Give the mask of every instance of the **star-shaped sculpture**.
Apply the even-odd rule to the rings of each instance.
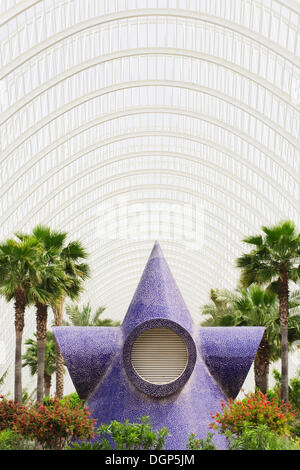
[[[166,442],[166,449],[186,449],[189,434],[194,433],[200,438],[206,437],[211,419],[210,414],[220,410],[221,400],[236,397],[249,371],[264,331],[263,327],[200,327],[194,324],[159,245],[156,241],[122,325],[118,327],[54,327],[53,330],[73,382],[80,398],[87,400],[87,405],[92,412],[91,417],[96,418],[99,425],[113,420],[124,421],[128,419],[133,422],[143,415],[150,416],[154,430],[166,426],[171,435]],[[216,435],[215,440],[219,449],[226,448],[224,436]]]

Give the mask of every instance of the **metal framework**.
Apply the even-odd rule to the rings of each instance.
[[[262,224],[270,224],[282,218],[291,218],[300,226],[299,202],[300,191],[300,3],[289,0],[102,0],[1,0],[0,9],[0,239],[4,239],[18,230],[29,230],[39,222],[67,231],[72,239],[80,238],[89,250],[93,277],[87,284],[82,301],[90,300],[93,307],[107,304],[107,316],[121,320],[125,313],[154,240],[159,239],[194,319],[200,321],[200,305],[207,301],[209,289],[213,287],[234,287],[239,276],[233,262],[243,249],[241,239],[248,234],[258,232]],[[13,336],[13,309],[0,300],[2,312],[0,341]],[[34,317],[29,311],[24,337],[31,335],[34,327]],[[13,361],[13,347],[7,345],[7,361]]]

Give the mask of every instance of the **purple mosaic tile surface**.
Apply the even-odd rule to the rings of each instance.
[[[98,423],[108,423],[112,420],[124,421],[126,419],[133,421],[144,415],[150,416],[154,430],[166,426],[171,434],[166,441],[166,449],[186,449],[189,434],[194,433],[200,438],[205,438],[209,430],[208,426],[211,421],[210,413],[214,413],[221,409],[221,400],[237,395],[246,377],[254,358],[265,328],[257,327],[214,328],[200,327],[194,324],[158,243],[155,244],[121,327],[54,327],[53,330],[76,389],[80,397],[87,399],[87,405]],[[169,384],[159,385],[150,384],[137,375],[131,365],[130,357],[132,344],[139,334],[147,328],[164,327],[170,328],[182,337],[186,343],[189,357],[186,369],[180,378]],[[219,449],[226,449],[226,442],[223,436],[215,434],[214,439]]]

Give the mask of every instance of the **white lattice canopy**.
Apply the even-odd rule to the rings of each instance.
[[[235,287],[239,275],[234,260],[244,249],[241,239],[281,219],[292,218],[300,227],[300,2],[289,0],[0,0],[0,240],[6,239],[18,230],[28,231],[40,222],[68,232],[70,239],[80,239],[89,251],[92,274],[81,302],[90,301],[93,307],[107,305],[106,315],[122,321],[155,239],[159,240],[179,287],[195,321],[200,322],[200,305],[207,301],[210,287]],[[1,342],[13,336],[13,306],[1,303]],[[36,318],[28,311],[25,337],[32,335]],[[13,361],[13,343],[6,348],[6,361]]]

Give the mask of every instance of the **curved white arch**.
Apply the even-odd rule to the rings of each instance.
[[[221,252],[229,256],[236,255],[239,251],[241,246],[241,242],[245,235],[243,231],[237,227],[233,227],[229,223],[226,218],[223,220],[218,216],[214,214],[214,220],[217,220],[219,224],[229,231],[229,228],[232,228],[232,235],[240,232],[240,236],[238,240],[234,240],[231,235],[230,245],[225,244],[220,242],[221,236],[224,235],[225,231],[222,232],[221,229],[211,224],[211,220],[207,220],[207,216],[205,219],[205,228],[209,228],[209,232],[206,232],[205,237],[205,241],[209,240],[212,242],[212,246],[217,246]],[[97,251],[100,242],[102,256],[105,258],[107,251],[110,252],[110,245],[114,247],[116,242],[122,243],[122,240],[114,239],[108,241],[97,236],[94,231],[95,218],[88,220],[86,220],[77,225],[72,231],[75,237],[79,237],[87,242],[87,234],[89,234],[89,230],[92,230],[92,240],[88,241],[88,246],[90,251]],[[130,243],[127,239],[126,246],[136,245],[136,243],[141,243],[141,239]],[[153,202],[154,198],[143,199],[144,203]],[[172,246],[180,243],[175,240],[171,240]],[[207,235],[211,233],[218,234],[218,237],[213,237]],[[108,250],[105,249],[105,243],[109,244]],[[86,232],[81,232],[82,227],[88,231]],[[89,224],[91,223],[93,228],[89,229]],[[164,199],[167,203],[172,200]],[[121,247],[116,247],[120,250],[122,250],[122,244]],[[189,249],[193,250],[188,243]],[[164,238],[164,243],[169,243],[165,240]],[[225,271],[227,269],[225,265],[224,267]],[[131,202],[135,203],[136,199]],[[196,249],[194,244],[191,245]],[[210,249],[215,252],[214,248]],[[118,220],[122,221],[122,217]],[[158,199],[155,199],[156,203]]]
[[[175,247],[186,250],[187,252],[202,256],[203,255],[202,251],[204,246],[210,243],[209,255],[212,259],[220,257],[220,251],[228,257],[237,256],[241,249],[242,243],[241,238],[238,243],[234,243],[234,248],[221,243],[219,237],[212,237],[211,234],[220,234],[220,230],[218,230],[206,221],[205,222],[203,237],[196,241],[191,241],[183,239],[171,238],[167,239],[165,235],[161,235],[155,234],[156,238],[161,239],[165,245],[170,245],[170,250],[175,252]],[[142,243],[149,245],[149,235],[145,238],[131,240],[125,232],[125,236],[114,239],[103,239],[95,237],[94,241],[88,245],[90,252],[95,252],[101,249],[101,260],[105,263],[107,259],[110,259],[113,254],[113,250],[117,248],[119,253],[123,253],[124,249],[126,249],[128,253],[129,248],[135,247],[133,251],[136,252],[136,246]],[[98,259],[98,255],[95,255],[92,262],[93,266]],[[191,267],[194,263],[193,259],[191,261]],[[76,229],[74,235],[78,235]],[[181,229],[181,224],[177,226]],[[225,265],[224,270],[228,269]],[[104,249],[107,244],[108,248]],[[124,248],[124,243],[126,244]]]
[[[263,152],[273,160],[280,164],[280,161],[275,153],[263,147],[260,143],[240,130],[236,130],[233,126],[227,124],[221,121],[216,120],[199,113],[185,111],[180,108],[179,109],[166,107],[160,108],[162,109],[147,107],[137,107],[130,110],[130,112],[126,111],[114,113],[94,121],[95,125],[98,125],[105,122],[112,121],[121,117],[126,117],[141,114],[155,114],[163,111],[166,114],[177,115],[189,117],[210,123],[225,130],[234,135],[247,142],[254,147]],[[6,160],[13,151],[14,149],[6,150],[2,154],[2,159],[0,163]],[[285,165],[284,168],[293,177],[294,173],[294,169],[289,169],[285,161],[285,164],[281,163],[281,166]],[[90,122],[86,126],[82,126],[81,130],[94,126]],[[20,146],[27,139],[23,137],[23,141],[16,146]],[[293,144],[295,148],[298,148],[298,142],[297,146]]]
[[[43,51],[47,50],[57,43],[83,31],[91,28],[95,26],[131,18],[158,16],[183,18],[201,21],[207,23],[211,23],[220,28],[230,30],[250,39],[272,51],[275,54],[280,56],[294,64],[300,66],[300,60],[288,51],[276,44],[276,45],[260,36],[241,26],[228,21],[224,18],[220,19],[214,16],[208,15],[198,15],[186,13],[182,10],[158,9],[157,8],[152,11],[148,9],[138,11],[136,10],[132,13],[116,13],[105,18],[101,17],[97,17],[87,21],[56,34],[52,37],[47,39],[27,52],[22,54],[19,59],[16,59],[4,67],[0,78],[1,79],[8,75],[23,64],[39,54]]]
[[[41,1],[42,0],[23,0],[19,2],[15,4],[16,5],[0,15],[0,27],[7,23],[25,11]]]
[[[50,145],[46,152],[42,151],[36,154],[27,162],[14,173],[14,183],[10,183],[11,179],[7,179],[7,183],[3,182],[0,192],[1,196],[10,189],[15,182],[16,182],[38,162],[40,161],[61,145],[71,140],[75,135],[73,131],[66,136],[60,139],[52,145]],[[179,136],[188,141],[193,141],[202,142],[217,149],[221,148],[219,144],[214,144],[208,140],[206,141],[202,138],[196,138],[187,134],[180,135],[178,132],[174,135],[169,129],[168,132],[160,131],[160,135],[171,136],[175,137]],[[108,145],[113,142],[121,141],[139,136],[144,136],[149,135],[144,131],[136,131],[134,136],[128,135],[122,135],[118,137],[111,137],[103,140],[103,146]],[[294,168],[289,169],[288,165],[284,165],[284,163],[276,160],[276,162],[285,172],[287,169],[291,178],[295,181],[297,181]],[[80,131],[80,135],[87,130],[99,125],[102,122],[107,122],[111,119],[101,121],[96,120],[83,127]],[[227,148],[222,146],[223,153],[224,153],[239,161],[242,161],[243,157]],[[262,171],[259,169],[252,164],[248,164],[247,160],[243,160],[244,164],[255,172]],[[272,184],[272,179],[265,173],[263,173],[265,178]],[[159,135],[157,130],[153,130],[152,135]],[[72,161],[74,158],[67,158],[66,162]],[[95,148],[96,144],[95,144],[90,147],[90,149]],[[79,151],[78,155],[83,155],[83,153]],[[271,159],[275,162],[275,156]],[[64,165],[61,165],[56,168],[62,167]],[[214,125],[218,125],[215,122]]]
[[[201,59],[207,62],[218,63],[213,56],[205,56],[200,54],[194,55],[185,50],[175,50],[171,51],[167,49],[159,50],[158,48],[152,51],[148,49],[139,51],[138,52],[134,51],[129,54],[127,50],[125,54],[112,55],[106,59],[102,59],[102,61],[110,61],[115,58],[145,55],[168,55],[188,57]],[[26,133],[28,135],[32,135],[47,123],[52,121],[69,110],[89,100],[102,94],[98,89],[97,91],[85,95],[85,96],[63,106],[40,121],[39,123],[32,126],[31,131]],[[282,96],[275,90],[269,87],[264,83],[260,83],[258,80],[244,74],[241,71],[237,72],[234,67],[228,64],[225,66],[222,61],[218,64],[233,71],[234,70],[241,75],[255,82],[260,84],[263,88],[267,89],[279,98],[297,111],[297,106],[293,105],[286,97]],[[98,58],[92,61],[87,62],[73,69],[71,75],[66,75],[59,81],[62,81],[71,76],[85,69],[98,65],[101,61]],[[291,141],[291,144],[297,146],[298,144],[297,140],[291,136],[286,136],[287,140]],[[244,111],[251,114],[247,108],[247,106],[240,103],[239,104]],[[22,139],[18,138],[17,141],[23,142],[27,137]],[[234,105],[234,100],[229,99],[228,102]],[[9,152],[10,145],[3,153]],[[10,111],[7,111],[7,116],[10,116]],[[52,80],[54,84],[56,79]],[[254,115],[257,113],[253,110]],[[280,132],[280,128],[276,129]],[[15,149],[13,145],[11,149]]]
[[[180,246],[179,242],[175,243],[169,240],[167,245],[171,247],[166,250],[166,256],[172,265],[183,269],[182,273],[186,273],[186,277],[189,278],[189,271],[192,280],[196,272],[202,272],[202,266],[204,266],[206,275],[208,276],[206,280],[210,279],[212,283],[218,270],[213,268],[211,263],[216,261],[218,254],[215,249],[210,249],[208,253],[208,260],[202,260],[203,255],[202,250],[189,250],[184,248],[184,242],[181,247],[181,252],[184,252],[184,256],[179,256],[180,251],[171,249],[174,246]],[[91,270],[96,269],[97,274],[94,279],[90,284],[97,282],[97,276],[105,278],[105,280],[101,286],[102,287],[109,286],[111,284],[110,277],[114,277],[117,270],[111,271],[116,268],[124,266],[126,270],[126,263],[119,263],[120,259],[136,260],[137,263],[144,258],[143,253],[145,254],[145,249],[139,247],[141,243],[140,240],[135,242],[135,248],[134,252],[118,250],[117,254],[108,258],[110,267],[106,266],[106,261],[102,257],[102,250],[98,257],[94,257],[91,266]],[[223,281],[225,285],[229,279],[235,277],[228,272],[226,277],[225,273],[218,278]],[[188,261],[187,268],[182,266],[182,258],[185,257]],[[201,266],[199,266],[199,260],[201,260]],[[144,268],[142,265],[141,275]]]
[[[101,288],[107,293],[107,288],[113,289],[112,282],[112,278],[117,280],[119,276],[125,276],[126,270],[130,264],[131,268],[136,267],[135,276],[138,276],[141,267],[141,275],[144,267],[140,261],[140,257],[128,257],[126,253],[118,259],[110,260],[110,267],[115,270],[111,276],[106,278],[106,270],[104,269],[98,273],[95,279],[95,283],[98,276],[102,276]],[[193,281],[195,285],[196,279],[192,275],[192,273],[195,277],[195,272],[191,273],[189,269],[183,268],[182,273],[181,271],[180,276],[176,276],[181,283],[186,278],[186,282],[190,283]],[[173,258],[168,255],[169,263],[173,271],[182,267],[182,258],[177,261]],[[210,275],[205,271],[205,276],[207,275],[206,281],[210,281],[213,282],[214,278],[213,273]],[[120,264],[122,267],[122,260],[127,260],[127,267],[124,267],[124,270],[120,268]],[[115,269],[119,264],[119,269]],[[224,277],[224,281],[229,279]],[[200,274],[201,270],[199,273],[199,278],[201,277]]]
[[[99,98],[108,94],[134,88],[151,87],[155,86],[160,87],[171,87],[189,91],[193,91],[200,94],[206,95],[226,103],[234,108],[236,108],[262,122],[268,127],[273,130],[296,147],[299,146],[298,140],[289,132],[287,131],[274,120],[272,120],[254,108],[235,98],[227,96],[224,92],[191,83],[187,84],[181,80],[181,82],[173,80],[140,80],[116,84],[109,87],[102,88],[100,92],[99,90],[84,95],[86,99],[77,99],[74,106],[74,101],[63,106],[64,110],[63,113],[58,112],[58,116],[69,111],[75,107],[94,99],[95,97]],[[34,99],[40,95],[36,95],[32,98],[27,96],[23,105],[15,106],[11,106],[8,111],[5,112],[0,115],[0,126],[7,122],[13,115],[20,111]],[[297,110],[297,106],[290,106],[292,107]],[[300,111],[299,114],[299,123],[300,121]]]
[[[102,199],[104,200],[109,199],[115,195],[119,195],[128,192],[128,188],[125,188],[125,189],[111,193],[110,193]],[[246,226],[249,221],[247,218],[247,223],[239,216],[235,213],[233,217],[233,220],[238,219],[236,220],[240,220],[241,227],[242,226]],[[214,209],[214,216],[215,220],[219,220],[219,223],[223,224],[224,222],[223,220],[219,218],[218,214],[216,214]],[[207,202],[211,203],[212,202],[213,206],[217,207],[218,207],[218,203],[217,202],[217,206],[211,201],[210,200]],[[143,186],[138,187],[140,188],[135,188],[135,190],[139,190],[143,189]],[[82,222],[82,226],[84,226],[87,221],[88,223],[88,220]],[[171,187],[166,188],[171,191],[175,188]],[[184,192],[190,197],[190,193],[187,191]],[[68,226],[69,228],[73,225],[69,222]],[[234,229],[238,231],[238,226],[235,226]],[[76,227],[78,228],[79,230],[80,225]],[[194,194],[198,197],[200,196],[196,194]],[[72,219],[75,221],[76,217]],[[47,220],[45,220],[45,223],[47,223]],[[84,210],[81,211],[84,213]]]
[[[109,292],[111,301],[108,305],[109,299],[106,303],[103,297],[103,292],[99,282],[99,287],[93,287],[93,294],[95,299],[101,299],[92,302],[100,305],[106,304],[108,311],[108,316],[115,310],[114,305],[120,305],[119,310],[124,317],[125,315],[139,280],[139,276],[130,275],[129,278],[130,286],[125,282],[123,284],[123,278],[126,277],[126,271],[118,274],[112,279],[110,284],[114,283],[115,278],[115,285],[110,287]],[[208,297],[209,295],[209,290],[211,286],[218,287],[218,285],[214,284],[212,279],[211,284],[208,284],[209,279],[205,280],[205,275],[199,275],[198,282],[199,287],[201,287],[202,294],[195,298],[195,294],[192,288],[188,287],[189,280],[185,282],[176,275],[175,275],[177,284],[179,285],[180,290],[192,316],[194,320],[199,320],[202,316],[200,308],[208,301],[204,299],[204,295]],[[120,293],[120,299],[126,298],[127,301],[115,299],[113,293],[118,294]],[[88,297],[82,298],[82,302],[83,302],[89,299]],[[121,285],[121,289],[119,292],[117,286]],[[225,287],[229,287],[227,282]]]
[[[156,237],[161,240],[171,246],[178,246],[178,250],[184,251],[192,253],[189,267],[191,267],[195,264],[199,265],[194,258],[199,256],[201,260],[200,264],[213,271],[216,277],[229,280],[228,279],[232,274],[231,272],[233,265],[224,266],[223,271],[228,274],[223,278],[223,275],[218,268],[214,268],[220,261],[220,252],[224,254],[226,258],[235,258],[239,255],[242,245],[241,239],[239,244],[234,242],[235,249],[225,244],[222,245],[219,239],[210,235],[216,233],[215,229],[206,223],[204,233],[204,240],[197,245],[197,242],[188,242],[169,239]],[[103,245],[100,240],[95,239],[93,243],[88,244],[90,254],[93,254],[92,262],[91,264],[92,268],[99,276],[98,266],[101,262],[105,264],[110,257],[109,254],[112,250],[117,249],[118,257],[124,250],[121,242],[126,243],[127,247],[135,246],[135,251],[139,251],[136,247],[141,245],[142,242],[146,243],[150,239],[138,239],[133,241],[120,238],[120,239],[110,241],[113,248],[110,250],[104,250]],[[207,261],[202,259],[203,257],[203,247],[209,245],[210,249],[205,251],[205,254],[211,262],[207,263]],[[119,241],[119,246],[115,246],[115,241]],[[103,243],[109,244],[109,241],[105,240],[104,239]],[[78,236],[75,230],[75,238]],[[98,256],[99,249],[101,254]],[[93,281],[89,281],[90,285]]]
[[[93,191],[101,186],[103,186],[111,181],[117,181],[122,179],[126,176],[130,176],[144,174],[143,171],[138,170],[121,174],[117,177],[107,178],[103,184],[96,183],[89,187],[88,190],[85,189],[78,194],[76,194],[76,197],[62,205],[58,212],[57,207],[55,211],[56,215],[65,209],[66,207],[85,194]],[[254,212],[258,216],[263,216],[263,213],[261,213],[255,208],[245,201],[241,201],[234,193],[224,188],[218,188],[219,191],[225,195],[229,195],[240,203],[250,211]],[[216,187],[210,182],[206,182],[205,178],[194,177],[190,175],[181,174],[181,176],[187,177],[188,179],[197,181],[207,185],[207,186]],[[175,175],[180,174],[180,172],[174,171],[151,170],[151,174],[171,174]],[[31,219],[40,209],[35,209],[26,214],[27,218]],[[47,202],[48,202],[58,193],[55,190],[55,194],[48,195]],[[41,207],[46,204],[45,200],[39,205],[41,209]],[[193,190],[189,190],[193,194],[198,194]],[[204,196],[202,192],[202,198],[207,199],[206,195]],[[159,185],[162,187],[165,185],[161,184]],[[231,210],[232,215],[235,213]],[[79,213],[74,217],[78,217]]]
[[[108,296],[101,302],[109,306],[110,309],[112,304],[108,305],[107,300],[109,303],[109,298],[113,299],[114,295],[113,294],[117,295],[119,286],[126,285],[127,289],[132,288],[132,295],[128,297],[130,302],[139,281],[139,275],[137,270],[134,275],[129,275],[126,269],[121,269],[120,271],[116,271],[113,277],[108,278],[107,282],[103,283],[101,278],[99,281],[99,287],[93,286],[91,290],[95,296],[100,295],[105,292]],[[193,289],[188,285],[193,284],[195,287],[195,279],[188,276],[179,277],[174,270],[175,265],[172,263],[171,269],[175,277],[178,284],[181,284],[180,290],[181,290],[184,297],[184,292],[189,294],[189,300],[185,301],[196,310],[200,308],[201,301],[193,300],[195,296]],[[216,287],[214,283],[214,277],[211,275],[206,278],[206,274],[199,273],[197,280],[203,286],[212,286]],[[126,281],[123,283],[124,278],[128,277],[130,284]],[[131,258],[126,261],[128,266],[132,260]],[[228,280],[227,283],[222,285],[228,286]],[[140,263],[138,266],[143,269]],[[124,316],[126,312],[126,308],[125,307]]]
[[[138,277],[131,276],[129,277],[130,285],[122,282],[122,278],[125,274],[116,277],[116,282],[118,287],[114,286],[114,288],[108,289],[111,291],[110,295],[112,300],[110,304],[106,303],[107,310],[107,314],[103,313],[103,318],[112,316],[112,312],[118,309],[117,315],[113,318],[120,321],[124,318],[139,280]],[[182,286],[180,290],[191,314],[194,321],[197,321],[202,316],[200,310],[202,303],[199,298],[199,302],[195,301],[187,302],[186,300],[187,294],[190,299],[193,295],[192,289],[187,287],[187,281],[182,289]],[[101,305],[105,304],[100,287],[93,290],[94,297],[93,302],[94,305]],[[122,302],[114,299],[113,293],[117,294],[123,299]],[[176,277],[177,285],[180,281]],[[85,299],[82,298],[82,303],[84,303]],[[202,286],[206,286],[203,281]],[[132,295],[130,295],[130,290],[132,290]],[[119,306],[116,309],[115,305]],[[198,285],[201,285],[200,281]],[[87,297],[86,301],[88,301]]]
[[[189,190],[191,191],[186,190],[183,188],[180,189],[181,192],[185,192],[188,194],[192,194],[197,197],[198,193],[194,191]],[[243,223],[243,219],[237,214],[234,212],[230,211],[231,215],[232,215],[237,218]],[[125,190],[121,190],[117,192],[114,193],[116,194],[122,194],[128,192],[128,188],[125,188]],[[209,202],[211,201],[206,197],[206,196],[202,194],[202,198],[203,198]],[[136,186],[135,189],[143,189],[143,185],[139,185],[141,186]],[[161,189],[162,188],[169,187],[168,185],[164,185],[160,184]],[[75,218],[79,216],[82,211],[80,213],[76,214]],[[147,189],[149,189],[151,185],[147,185]],[[118,180],[123,178],[122,177],[122,176],[117,178]],[[33,211],[30,215],[31,218],[33,214]],[[94,188],[92,188],[89,192],[94,190]],[[96,203],[94,201],[93,203],[90,207]],[[64,207],[60,210],[63,210],[66,205],[64,205]],[[251,213],[253,208],[251,206]],[[98,183],[94,186],[97,187]],[[170,187],[171,188],[175,189],[173,188],[175,187]]]
[[[161,218],[162,248],[194,319],[201,319],[200,305],[205,302],[211,287],[234,287],[239,273],[233,266],[234,260],[245,248],[241,240],[250,233],[258,233],[262,224],[272,224],[280,217],[293,218],[300,227],[299,197],[300,193],[300,95],[293,87],[300,85],[300,4],[291,0],[220,0],[203,2],[199,0],[165,0],[157,4],[151,0],[91,0],[86,4],[80,0],[3,0],[7,8],[0,16],[0,44],[3,80],[0,91],[1,150],[0,155],[0,231],[8,236],[24,227],[27,231],[40,222],[68,232],[70,239],[79,239],[91,252],[92,279],[88,281],[83,299],[90,297],[94,303],[103,297],[113,315],[124,316],[153,242],[137,240],[100,241],[97,237],[98,205],[102,211],[125,199],[133,208],[137,201],[147,204],[155,211],[161,201],[180,203],[203,203],[205,230],[202,252],[189,252],[168,236],[169,219]],[[7,320],[13,308],[10,304],[5,310],[2,324],[7,337],[13,336],[13,322]],[[172,222],[175,236],[180,233],[183,222],[177,212]],[[63,13],[81,3],[83,10],[70,15],[69,24]],[[92,85],[78,86],[77,97],[68,92],[68,87],[91,80]],[[39,29],[49,17],[61,16],[52,27]],[[26,334],[32,334],[35,319],[29,312]],[[7,102],[1,103],[2,85],[7,88]],[[98,49],[91,46],[99,38],[104,38]],[[8,351],[8,362],[13,361],[12,346]],[[136,229],[140,221],[133,217],[131,222]],[[125,40],[134,30],[136,34],[129,42]],[[98,72],[104,79],[94,79]],[[113,217],[108,213],[108,226]],[[153,229],[161,226],[155,221]]]
[[[89,253],[92,251],[101,250],[101,254],[93,259],[92,264],[96,261],[103,259],[104,260],[110,259],[118,249],[118,253],[122,253],[125,250],[129,251],[130,250],[141,253],[141,258],[147,258],[145,249],[149,250],[149,255],[153,246],[152,241],[148,238],[135,240],[127,239],[126,241],[122,240],[104,240],[100,242],[97,240],[94,241],[95,248],[93,248],[93,244],[89,244]],[[167,250],[174,253],[178,253],[184,249],[188,253],[187,257],[191,256],[191,261],[192,265],[195,263],[194,254],[202,256],[200,246],[198,250],[196,247],[192,248],[182,240],[163,239],[157,239],[167,248]],[[239,245],[236,245],[236,249],[231,251],[231,252],[227,249],[228,254],[238,253],[242,245],[242,237],[239,241]],[[212,244],[212,247],[210,253],[214,253],[218,257],[220,252],[214,249],[214,243],[221,248],[220,242],[216,241]],[[77,230],[74,235],[75,239],[77,235]],[[142,250],[144,250],[144,254],[142,257]],[[215,231],[215,227],[212,227],[213,231]],[[225,253],[224,245],[222,247]],[[208,238],[213,241],[211,237]],[[84,235],[82,239],[85,239]],[[90,279],[88,282],[92,282]]]
[[[192,156],[190,154],[178,153],[166,151],[145,151],[143,152],[127,153],[103,162],[99,162],[97,165],[89,166],[86,170],[81,172],[79,179],[88,174],[92,173],[96,170],[112,164],[113,163],[143,157],[154,157],[167,156],[176,159],[189,161],[216,170],[220,169],[216,165]],[[45,178],[40,178],[37,183],[32,185],[27,192],[23,192],[18,201],[23,203],[46,181],[51,177],[47,174]],[[297,211],[298,208],[298,204],[290,195],[286,194],[282,191],[278,190],[278,184],[266,175],[264,175],[264,179],[268,181],[275,191],[280,193]],[[5,223],[8,218],[13,214],[16,209],[18,202],[15,201],[11,209],[8,208],[5,212],[5,216],[0,218],[0,223]],[[226,177],[233,180],[239,185],[241,185],[241,181],[232,173],[224,169],[220,172]],[[68,162],[64,161],[61,165],[55,167],[54,171],[51,172],[51,176],[55,175],[60,169],[68,166]],[[89,153],[92,149],[88,148],[78,155],[72,156],[71,161],[75,160],[81,156]],[[262,193],[257,196],[266,203],[266,206],[273,203]],[[246,187],[250,193],[253,189],[250,184],[243,182],[243,187]],[[208,144],[208,147],[213,147],[222,152],[222,148],[215,145]],[[247,168],[252,169],[251,165],[244,161],[244,164]],[[97,144],[92,146],[94,150],[103,145]],[[73,177],[72,184],[78,179],[77,177]],[[63,189],[67,187],[68,184],[59,186]],[[252,170],[253,171],[260,177],[258,171]],[[237,160],[242,161],[242,157],[238,157]],[[234,160],[234,155],[232,151],[231,155]],[[228,153],[226,150],[224,153]]]

